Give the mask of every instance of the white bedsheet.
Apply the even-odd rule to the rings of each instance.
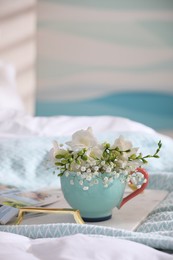
[[[133,131],[151,133],[155,133],[154,130],[144,125],[130,120],[126,118],[117,117],[109,116],[92,116],[94,117],[86,116],[67,116],[45,117],[33,117],[21,112],[13,110],[5,110],[0,112],[0,136],[24,136],[28,135],[49,136],[65,136],[70,135],[76,131],[80,129],[85,129],[90,126],[92,127],[95,134],[104,132],[109,131],[109,132],[116,131]]]
[[[171,255],[161,252],[144,245],[130,241],[115,238],[99,236],[91,236],[87,235],[79,234],[58,238],[44,238],[32,240],[23,236],[19,235],[0,232],[0,260],[6,260],[10,259],[17,260],[72,260],[111,260],[115,259],[126,260],[138,260],[136,259],[144,260],[148,259],[157,260],[169,260],[173,259]]]

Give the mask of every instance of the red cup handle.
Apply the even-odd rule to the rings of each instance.
[[[138,195],[146,188],[148,184],[148,180],[149,178],[148,174],[146,170],[142,168],[137,168],[136,170],[137,172],[141,172],[144,176],[144,177],[146,180],[146,182],[142,184],[142,186],[138,189],[137,189],[130,194],[124,198],[123,199],[121,203],[119,208],[120,208],[127,202],[131,199]]]

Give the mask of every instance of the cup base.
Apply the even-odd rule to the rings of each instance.
[[[82,217],[82,219],[86,222],[98,222],[105,221],[111,219],[112,215],[109,215],[109,216],[92,218]]]

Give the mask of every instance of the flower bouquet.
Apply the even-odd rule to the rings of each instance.
[[[99,143],[94,135],[91,126],[86,130],[79,130],[72,135],[72,139],[64,144],[60,144],[56,141],[54,141],[51,151],[51,155],[55,169],[54,173],[58,170],[58,174],[61,178],[61,184],[62,190],[66,199],[73,208],[76,208],[81,210],[85,219],[96,219],[95,216],[103,217],[108,215],[105,210],[100,210],[100,214],[97,214],[99,210],[97,208],[96,213],[94,207],[90,205],[92,209],[88,210],[83,209],[83,206],[88,207],[88,204],[99,204],[109,204],[111,199],[109,198],[104,203],[106,191],[107,189],[112,199],[112,203],[119,208],[124,204],[123,197],[125,186],[127,183],[136,187],[140,192],[145,188],[148,181],[148,175],[142,167],[146,163],[148,158],[159,158],[158,154],[162,145],[161,141],[158,142],[158,147],[153,155],[147,155],[143,156],[142,153],[138,153],[138,148],[134,147],[130,141],[126,140],[121,136],[115,140],[113,144],[107,142]],[[128,200],[136,195],[138,195],[134,193]],[[113,197],[117,197],[116,204]],[[88,197],[89,201],[85,201]],[[109,209],[109,211],[109,217],[111,214]],[[92,196],[89,199],[89,194]]]

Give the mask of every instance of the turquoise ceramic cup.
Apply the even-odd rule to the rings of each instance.
[[[104,187],[103,183],[101,178],[97,178],[97,183],[90,187],[89,182],[85,180],[81,179],[81,177],[76,175],[76,173],[70,173],[68,177],[64,174],[61,178],[61,188],[65,198],[69,205],[74,209],[78,209],[83,219],[88,222],[93,222],[102,221],[110,219],[112,215],[112,211],[114,207],[120,208],[124,204],[130,199],[131,199],[143,191],[147,185],[148,181],[148,173],[143,169],[141,168],[138,170],[144,174],[147,181],[141,188],[133,192],[129,195],[123,199],[126,183],[124,183],[118,179],[114,179],[112,183],[108,187]],[[78,182],[83,181],[83,186]],[[82,189],[85,187],[89,187],[87,190]]]

